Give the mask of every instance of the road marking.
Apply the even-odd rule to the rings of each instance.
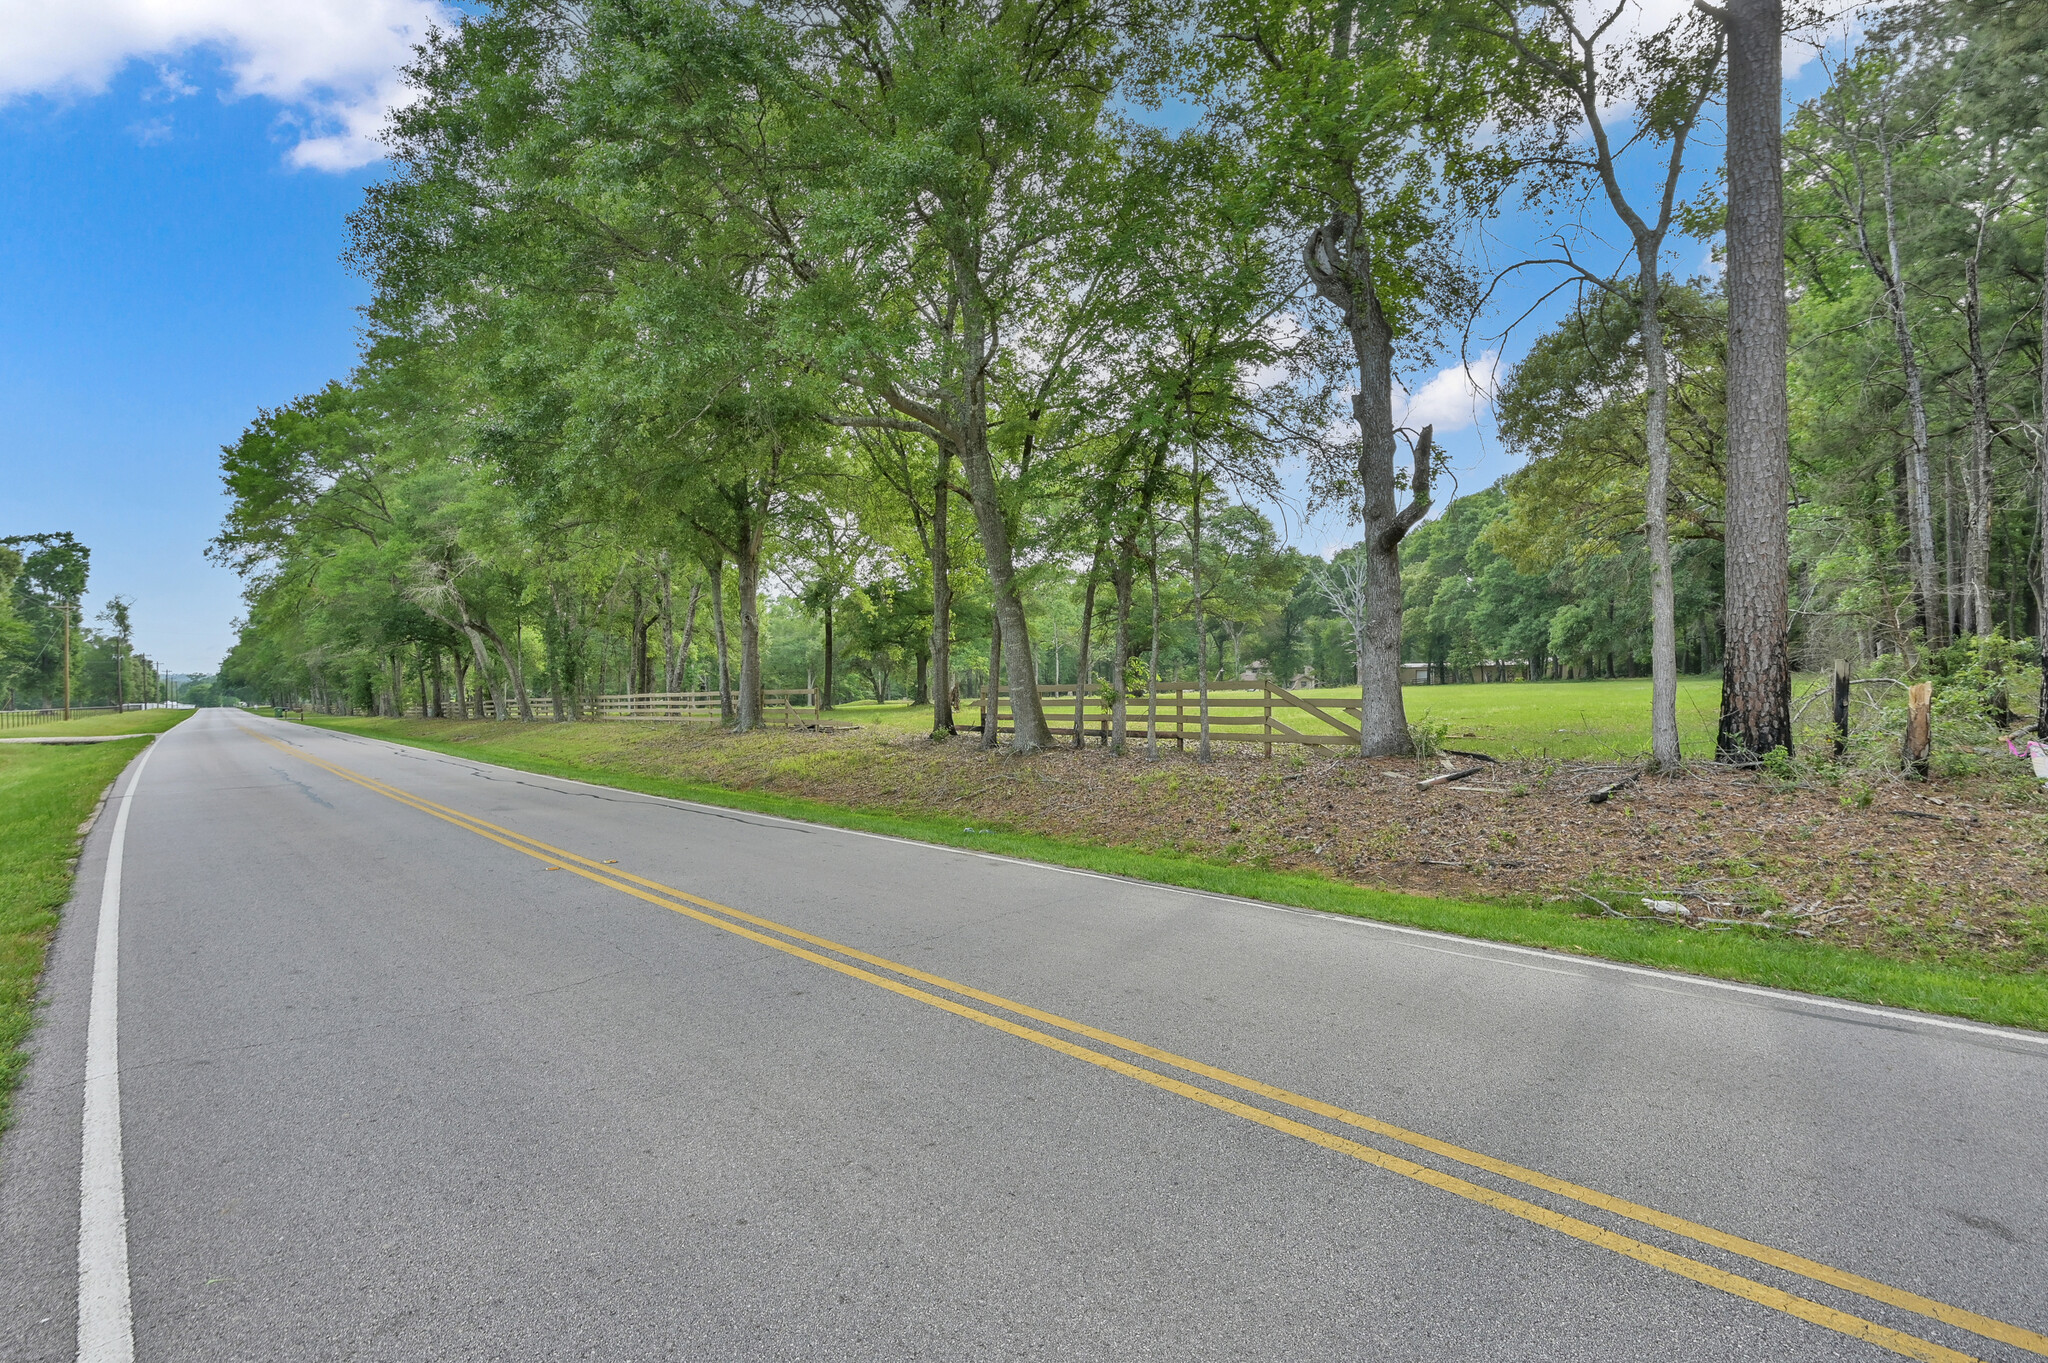
[[[511,767],[375,738],[309,726],[301,726],[346,741],[388,745],[394,753],[410,756],[421,754],[464,769],[487,768],[516,776],[630,795],[648,802],[726,817],[739,817],[811,831],[823,831],[1039,871],[1080,877],[1332,923],[1336,925],[1425,939],[1447,945],[1421,948],[1472,960],[1571,975],[1582,971],[1540,967],[1502,958],[1510,954],[1551,962],[1568,961],[1573,967],[1635,976],[1658,982],[1647,986],[1682,995],[1695,988],[1745,995],[1818,1010],[1879,1018],[1909,1027],[1961,1032],[2048,1048],[2048,1032],[1979,1024],[1945,1016],[1870,1005],[1654,967],[1637,966],[1559,950],[1492,941],[1351,914],[1278,903],[1026,858],[689,800]]]
[[[119,913],[126,831],[134,792],[156,745],[152,742],[140,755],[118,800],[104,871],[89,1007],[83,1105],[78,1250],[77,1357],[80,1363],[132,1363],[134,1352],[129,1276],[119,1085],[118,1030]]]
[[[999,1017],[772,937],[743,923],[780,934],[1287,1105],[1558,1195],[2033,1352],[2048,1356],[2048,1336],[1620,1199],[1141,1043],[621,871],[606,869],[611,863],[574,854],[257,734],[259,740],[362,787],[560,869],[834,971],[1410,1178],[1712,1287],[1916,1359],[1965,1360],[1971,1356],[1679,1255],[1590,1223]]]

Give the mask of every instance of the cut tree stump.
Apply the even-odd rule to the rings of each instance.
[[[1931,760],[1931,683],[1923,682],[1910,687],[1908,696],[1909,710],[1903,746],[1903,764],[1906,770],[1924,778],[1929,775]]]

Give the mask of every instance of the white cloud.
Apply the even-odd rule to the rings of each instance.
[[[375,139],[388,111],[405,96],[397,71],[433,23],[452,28],[459,16],[437,0],[0,0],[0,101],[25,95],[84,96],[99,94],[132,60],[154,61],[164,75],[154,97],[192,91],[170,61],[199,49],[216,50],[233,78],[231,97],[260,97],[283,107],[283,123],[298,134],[287,161],[312,169],[341,170],[368,163],[383,154]]]
[[[1446,368],[1430,378],[1412,395],[1397,382],[1395,396],[1395,425],[1417,429],[1425,424],[1434,426],[1439,435],[1465,429],[1476,424],[1482,408],[1491,404],[1497,384],[1499,355],[1496,350],[1488,350],[1466,363]]]

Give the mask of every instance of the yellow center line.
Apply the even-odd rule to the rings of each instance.
[[[2048,1337],[1647,1208],[1146,1045],[653,882],[431,801],[258,734],[260,740],[332,774],[506,847],[597,883],[809,962],[1109,1070],[1782,1312],[1916,1359],[1968,1360],[1971,1356],[1659,1248],[1584,1221],[999,1017],[742,926],[746,922],[1204,1077],[1569,1198],[2029,1350],[2048,1354]]]

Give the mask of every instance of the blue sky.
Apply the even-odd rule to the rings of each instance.
[[[91,611],[112,592],[134,599],[138,647],[176,671],[211,672],[230,645],[241,605],[239,580],[202,556],[225,507],[217,475],[218,447],[233,440],[260,407],[279,405],[346,373],[354,358],[365,285],[342,264],[347,214],[380,171],[369,136],[395,89],[395,67],[435,5],[432,0],[166,0],[144,8],[108,0],[81,0],[34,14],[0,54],[0,444],[0,534],[68,529],[93,548]],[[1480,488],[1511,466],[1454,371],[1440,376],[1427,404],[1464,490]],[[1319,552],[1353,538],[1337,517],[1288,521],[1294,543]],[[1670,265],[1689,274],[1705,260],[1702,245],[1679,243]],[[1410,377],[1419,393],[1431,375]]]

